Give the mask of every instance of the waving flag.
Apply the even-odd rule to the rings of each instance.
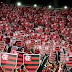
[[[38,68],[39,64],[39,54],[24,54],[24,58],[23,61],[24,59],[24,64],[26,68],[29,72],[33,72]]]
[[[64,53],[62,52],[60,52],[60,62],[64,61],[65,59]]]
[[[5,53],[1,53],[1,65],[3,69],[4,67],[5,71],[6,72],[11,72],[12,70],[13,69],[14,69],[17,63],[16,64],[17,60],[17,54]]]
[[[4,42],[2,41],[0,41],[0,49],[1,51],[4,47]]]
[[[18,55],[17,60],[17,68],[21,66],[23,63],[23,54],[25,53],[21,52],[17,52]]]
[[[66,61],[65,62],[69,69],[71,69],[72,67],[72,57],[66,57]]]
[[[51,53],[51,55],[49,56],[49,60],[52,64],[53,63],[56,57],[56,53],[55,52]]]
[[[35,40],[33,39],[31,39],[31,47],[33,48],[35,45]]]

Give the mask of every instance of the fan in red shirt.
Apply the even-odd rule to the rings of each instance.
[[[30,46],[25,44],[24,48],[24,52],[30,54],[32,53],[30,52],[31,50]]]
[[[39,54],[40,53],[39,49],[35,49],[35,54]]]
[[[42,71],[42,72],[46,72],[47,70],[45,67]]]
[[[6,44],[9,44],[10,42],[10,38],[7,37],[5,41]]]

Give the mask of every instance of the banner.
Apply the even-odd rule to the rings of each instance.
[[[24,54],[23,61],[24,59],[23,64],[24,64],[26,69],[30,72],[35,72],[35,71],[38,67],[39,66],[39,62],[40,58],[39,59],[39,54]]]
[[[17,54],[7,53],[1,53],[1,65],[3,69],[4,67],[5,71],[6,72],[11,72],[12,70],[13,69],[14,69],[17,63]]]

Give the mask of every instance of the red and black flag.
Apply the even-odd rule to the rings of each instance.
[[[51,63],[53,63],[54,62],[56,57],[56,53],[54,52],[52,52],[49,57],[50,64]]]
[[[63,62],[65,58],[64,53],[62,52],[60,52],[60,62]]]
[[[17,63],[17,54],[5,53],[1,53],[1,65],[3,69],[4,67],[5,71],[6,72],[11,72],[12,70],[13,69],[14,69]]]
[[[1,51],[4,47],[4,43],[5,45],[4,41],[0,41],[0,49]]]
[[[31,47],[34,48],[35,44],[35,40],[33,39],[31,39]]]
[[[65,62],[68,68],[71,69],[72,67],[72,57],[66,57],[66,61]]]
[[[25,66],[25,67],[29,72],[33,72],[37,69],[39,65],[39,59],[40,61],[39,56],[39,54],[24,54],[24,58],[23,56],[24,60],[23,58],[24,62],[23,62]]]
[[[16,41],[16,45],[17,47],[21,47],[21,41]]]
[[[18,57],[17,58],[17,68],[21,66],[23,63],[23,54],[25,53],[21,52],[17,52]]]

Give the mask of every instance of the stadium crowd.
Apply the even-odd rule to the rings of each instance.
[[[16,41],[20,40],[22,44],[21,43],[21,47],[17,47],[16,51],[24,52],[30,54],[40,54],[40,65],[38,69],[34,72],[72,72],[71,66],[68,67],[66,63],[66,59],[67,61],[70,56],[72,57],[72,9],[57,9],[59,10],[51,9],[46,8],[48,7],[43,7],[35,8],[31,6],[17,6],[12,4],[8,4],[0,3],[0,41],[4,41],[5,43],[5,48],[1,49],[0,52],[3,52],[12,53],[12,46],[16,46]],[[15,68],[12,72],[28,72],[26,68],[22,65],[19,69]],[[1,68],[1,65],[0,67],[0,72],[5,72],[5,69]]]

